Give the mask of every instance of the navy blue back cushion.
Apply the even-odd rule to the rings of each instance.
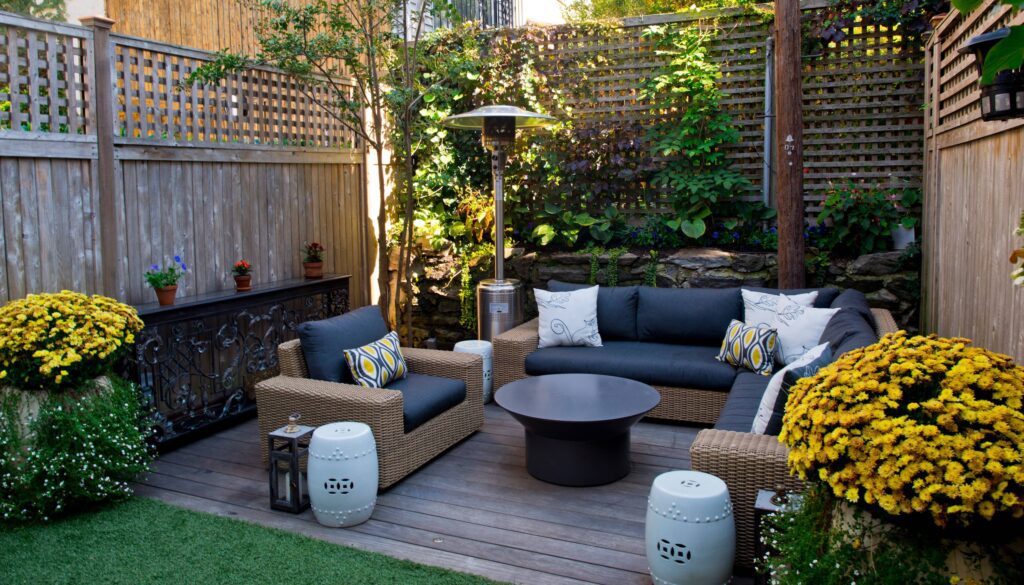
[[[798,295],[817,291],[818,293],[813,305],[816,308],[830,308],[835,300],[840,294],[840,290],[832,287],[824,288],[783,289],[777,289],[758,287],[743,287],[743,289],[773,294]]]
[[[876,326],[875,319],[865,295],[860,291],[853,289],[846,289],[836,297],[829,307],[850,310],[860,313],[873,329]]]
[[[635,286],[611,287],[600,286],[598,291],[597,310],[598,329],[602,339],[617,340],[637,340],[636,317],[639,287]],[[554,292],[568,292],[588,288],[594,285],[571,283],[551,279],[548,283],[548,290]]]
[[[389,331],[378,306],[370,305],[329,319],[305,322],[298,326],[297,331],[308,370],[311,378],[325,381],[350,383],[354,381],[345,361],[343,351],[363,346],[387,335]]]
[[[639,287],[637,318],[637,332],[639,341],[705,345],[720,345],[731,321],[744,319],[740,288],[714,289],[688,288],[663,288]]]

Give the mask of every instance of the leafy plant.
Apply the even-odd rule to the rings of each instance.
[[[891,232],[897,226],[912,227],[918,222],[916,212],[920,202],[920,192],[917,188],[901,187],[877,187],[851,180],[840,186],[828,189],[818,220],[819,224],[828,225],[830,229],[822,239],[822,245],[826,250],[855,255],[886,251],[891,248]]]
[[[608,261],[605,273],[605,281],[607,286],[618,286],[619,272],[618,266],[619,260],[627,250],[625,247],[615,247],[607,251],[608,257]]]
[[[656,125],[648,135],[653,153],[666,159],[666,165],[654,175],[653,184],[666,190],[676,216],[665,224],[693,239],[702,237],[707,229],[707,221],[718,203],[731,197],[750,185],[744,176],[732,168],[726,149],[739,141],[739,134],[730,117],[720,105],[724,95],[717,84],[721,74],[718,65],[712,60],[708,47],[712,33],[699,26],[683,27],[654,26],[646,30],[642,36],[655,43],[655,54],[668,60],[666,65],[642,86],[640,95],[664,112],[679,111],[678,115]]]
[[[325,248],[318,242],[314,241],[309,243],[304,243],[302,248],[303,258],[303,262],[322,262],[325,251]]]
[[[187,266],[182,260],[180,256],[176,255],[173,260],[162,267],[158,264],[152,264],[144,275],[144,279],[149,286],[155,289],[168,287],[177,285],[187,272]]]
[[[1024,575],[1024,562],[1006,545],[1005,532],[991,530],[957,534],[936,530],[934,526],[881,521],[875,516],[843,504],[818,482],[812,482],[799,499],[793,498],[782,510],[766,516],[760,530],[766,556],[756,561],[760,571],[771,575],[771,583],[779,585],[813,584],[818,585],[884,585],[888,584],[943,585],[978,582],[957,574],[946,562],[958,539],[970,539],[973,555],[967,560],[980,564],[982,556],[989,556],[994,573],[985,583],[1008,584],[1020,583]],[[1012,532],[1010,525],[1005,530]]]
[[[1020,286],[1024,286],[1024,248],[1015,248],[1011,254],[1009,260],[1015,267],[1011,274],[1014,284]],[[1015,231],[1015,235],[1020,236],[1024,236],[1024,213],[1022,213],[1019,220],[1017,229]]]
[[[148,470],[153,454],[146,442],[151,430],[136,387],[123,379],[112,377],[108,388],[96,381],[86,382],[74,391],[49,394],[43,401],[36,416],[23,429],[19,413],[26,411],[27,394],[19,391],[0,393],[0,524],[30,521],[43,521],[103,502],[128,498],[132,492],[130,482]]]
[[[650,250],[648,257],[648,263],[645,265],[643,273],[643,286],[657,287],[658,252],[654,250]]]
[[[592,246],[588,248],[589,256],[589,271],[587,281],[587,283],[592,285],[597,284],[597,280],[600,273],[600,257],[604,252],[603,248]]]
[[[0,0],[0,11],[12,12],[18,14],[39,18],[61,21],[65,20],[67,13],[65,4],[67,0]]]

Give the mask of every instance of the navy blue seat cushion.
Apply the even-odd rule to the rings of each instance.
[[[636,321],[636,316],[639,286],[611,287],[601,286],[598,290],[597,311],[598,329],[602,340],[637,340]],[[594,285],[571,283],[551,279],[548,283],[548,290],[554,292],[568,292],[588,288]]]
[[[714,427],[716,429],[750,433],[763,395],[771,378],[747,371],[741,371],[737,376],[730,391],[729,396]]]
[[[836,297],[829,307],[855,311],[861,314],[864,318],[873,328],[876,326],[875,319],[865,295],[860,291],[853,289],[846,289]]]
[[[740,288],[718,289],[640,287],[639,292],[637,316],[637,336],[639,341],[714,346],[717,352],[732,319],[743,321],[743,308]]]
[[[743,287],[743,289],[772,294],[798,295],[813,292],[819,292],[814,302],[813,307],[818,308],[830,308],[837,297],[841,294],[839,289],[831,287],[825,288],[782,289],[777,289],[758,287]]]
[[[666,344],[649,342],[609,341],[601,347],[553,347],[536,350],[527,356],[525,364],[528,375],[538,375],[562,373],[590,373],[623,377],[649,384],[676,387],[728,391],[736,376],[736,368],[715,359],[719,348],[710,346]]]
[[[343,351],[360,347],[378,340],[387,335],[389,331],[378,306],[370,305],[338,316],[323,320],[306,322],[299,325],[297,331],[310,378],[334,382],[355,383],[345,361]]]
[[[387,384],[386,389],[400,391],[403,396],[403,411],[404,431],[408,433],[431,419],[464,401],[466,397],[466,384],[461,380],[413,373],[409,373],[406,377]]]
[[[832,316],[819,339],[819,343],[828,343],[833,354],[836,358],[848,351],[873,344],[879,340],[873,324],[868,322],[860,311],[845,307]]]

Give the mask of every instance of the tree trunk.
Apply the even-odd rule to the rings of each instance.
[[[378,285],[380,290],[379,305],[386,323],[392,323],[389,313],[390,285],[390,261],[388,253],[387,230],[387,194],[383,156],[383,144],[379,143],[374,147],[377,165],[379,202],[377,250],[378,256]]]

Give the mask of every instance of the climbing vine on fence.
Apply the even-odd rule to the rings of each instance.
[[[771,216],[759,203],[734,204],[729,201],[748,184],[741,174],[732,169],[723,149],[737,141],[739,135],[721,105],[722,93],[716,84],[721,72],[706,48],[710,32],[696,25],[651,29],[648,33],[664,63],[642,91],[665,116],[654,127],[633,119],[597,125],[579,123],[567,103],[578,103],[587,89],[587,71],[601,68],[601,54],[582,50],[577,57],[562,60],[554,73],[580,76],[581,83],[555,87],[538,66],[538,48],[550,43],[558,29],[534,27],[485,32],[472,24],[438,32],[425,42],[417,62],[418,82],[425,92],[413,119],[415,170],[412,178],[417,200],[416,229],[421,240],[465,255],[492,241],[495,227],[490,209],[491,187],[490,161],[477,132],[451,130],[441,125],[444,117],[487,104],[511,104],[556,116],[559,121],[553,128],[519,138],[509,160],[506,176],[506,229],[513,243],[541,246],[611,246],[645,241],[681,244],[694,237],[709,245],[740,240],[739,229],[761,229],[760,221]],[[641,209],[667,196],[673,203],[674,214],[646,217],[622,213],[615,202],[628,192]],[[608,24],[574,24],[576,34],[601,35]]]

